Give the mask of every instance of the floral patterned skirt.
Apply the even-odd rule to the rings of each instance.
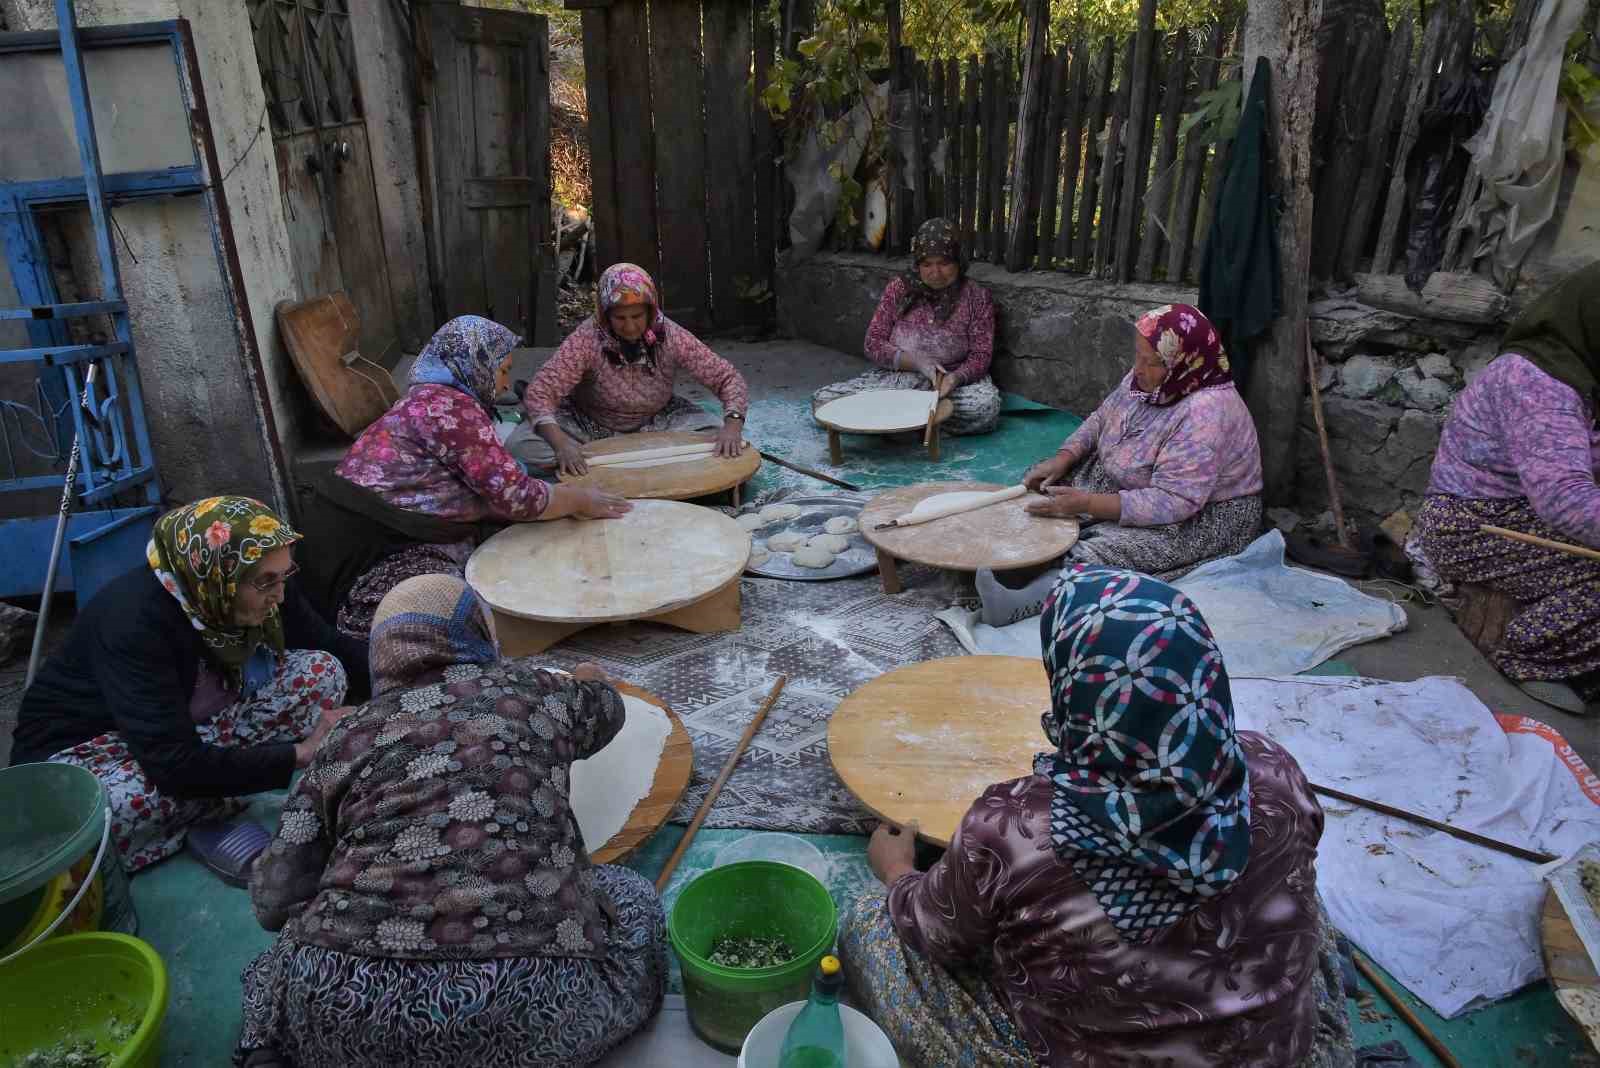
[[[106,788],[112,810],[112,836],[130,874],[182,850],[187,828],[198,822],[229,819],[244,811],[248,803],[238,798],[172,798],[155,789],[119,732],[109,732],[52,755],[51,761],[77,765],[93,772]],[[248,700],[225,708],[210,720],[195,727],[201,739],[210,746],[242,746],[299,741],[313,731],[322,711],[343,703],[347,682],[344,667],[333,655],[319,651],[290,650],[281,657],[274,677]]]
[[[1600,563],[1480,532],[1480,525],[1495,525],[1555,540],[1570,540],[1541,521],[1526,498],[1476,499],[1430,494],[1416,515],[1415,540],[1433,570],[1450,582],[1481,584],[1510,595],[1519,605],[1491,659],[1497,668],[1514,681],[1555,680],[1569,683],[1586,700],[1600,699]]]
[[[1078,1063],[1071,1050],[1048,1050],[1048,1059],[1037,1060],[1020,1037],[1002,999],[988,979],[979,974],[948,969],[904,946],[889,916],[886,890],[881,887],[860,897],[841,917],[839,937],[840,957],[855,1001],[889,1036],[910,1068],[1026,1068],[1037,1063]],[[1318,967],[1312,978],[1319,1022],[1310,1052],[1293,1068],[1354,1068],[1353,1039],[1341,976],[1335,929],[1323,913]]]
[[[234,1063],[241,1066],[253,1049],[275,1049],[296,1068],[394,1068],[401,1065],[446,1068],[520,1068],[557,1065],[568,1068],[592,1064],[645,1025],[661,1008],[668,971],[665,915],[651,882],[628,869],[605,864],[594,869],[594,884],[614,902],[619,920],[612,926],[605,959],[530,957],[460,961],[409,960],[367,957],[294,942],[281,937],[243,973],[243,1024]]]
[[[1002,407],[1002,395],[987,374],[979,380],[957,388],[949,395],[953,405],[952,415],[941,427],[941,433],[960,436],[990,433],[996,428]],[[812,405],[813,411],[825,404],[843,397],[866,391],[899,389],[926,390],[932,388],[926,376],[917,371],[898,371],[882,368],[875,368],[853,378],[821,388],[813,394]]]

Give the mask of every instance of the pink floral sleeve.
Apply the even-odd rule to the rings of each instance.
[[[742,375],[728,361],[717,355],[687,330],[677,326],[671,334],[675,343],[674,354],[677,364],[718,397],[725,414],[746,415],[749,404],[748,388]]]
[[[896,349],[892,337],[898,319],[897,310],[899,302],[904,293],[905,282],[897,277],[889,282],[869,325],[864,345],[865,354],[873,362],[888,369],[896,369],[895,364]]]
[[[1185,421],[1156,454],[1149,487],[1120,490],[1121,513],[1118,523],[1130,527],[1150,527],[1182,522],[1197,514],[1209,501],[1219,477],[1219,424],[1211,419],[1192,418]],[[1197,417],[1209,412],[1195,412]]]
[[[484,501],[492,515],[506,520],[521,521],[536,519],[547,508],[550,492],[549,486],[541,480],[530,478],[500,442],[488,417],[476,400],[457,390],[441,390],[430,403],[428,413],[431,419],[430,451],[439,462],[455,472],[466,485]]]
[[[969,282],[962,296],[966,321],[968,356],[953,372],[961,384],[972,384],[988,374],[991,365],[994,345],[995,319],[993,299],[987,288],[974,282]]]
[[[525,390],[523,401],[527,416],[535,426],[554,420],[556,410],[590,371],[598,355],[593,332],[580,327],[567,338],[552,357],[540,368]]]

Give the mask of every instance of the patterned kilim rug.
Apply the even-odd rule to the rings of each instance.
[[[745,752],[710,813],[704,826],[863,835],[874,821],[838,779],[829,760],[826,735],[829,717],[841,698],[879,674],[916,662],[964,653],[948,629],[931,615],[963,596],[957,579],[928,568],[901,566],[905,592],[893,597],[883,594],[878,574],[821,583],[746,577],[742,582],[742,629],[728,634],[694,635],[655,624],[635,623],[583,631],[540,656],[564,669],[591,660],[613,677],[659,695],[682,719],[695,744],[695,773],[673,821],[688,822],[780,674],[789,675],[785,690]]]

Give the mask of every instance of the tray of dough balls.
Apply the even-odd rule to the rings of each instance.
[[[860,534],[858,518],[867,497],[849,494],[793,497],[756,509],[749,509],[735,518],[751,534],[752,552],[746,573],[774,578],[811,581],[850,577],[870,572],[877,567],[876,552]]]

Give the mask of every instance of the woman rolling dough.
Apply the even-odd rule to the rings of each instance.
[[[680,367],[717,396],[724,410],[716,440],[716,455],[732,458],[741,452],[749,389],[739,371],[662,313],[658,288],[644,269],[620,262],[605,270],[598,284],[596,314],[576,329],[529,383],[522,397],[527,419],[507,440],[511,453],[528,465],[579,477],[588,471],[581,445],[622,433],[710,430],[720,421],[672,390]]]

